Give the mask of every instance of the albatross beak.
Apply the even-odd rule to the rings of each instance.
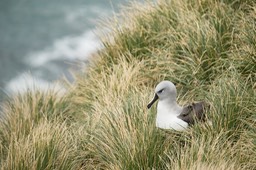
[[[158,98],[159,98],[157,94],[155,94],[154,98],[152,100],[147,106],[148,109],[150,109],[152,105],[153,105],[156,100],[158,100]]]

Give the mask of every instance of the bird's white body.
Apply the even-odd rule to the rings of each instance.
[[[205,121],[204,109],[208,106],[203,102],[193,103],[192,105],[188,105],[184,107],[179,106],[176,101],[177,91],[175,86],[172,82],[168,81],[162,81],[156,86],[155,91],[155,96],[147,106],[148,110],[153,105],[155,101],[159,100],[157,107],[156,125],[158,128],[167,129],[171,129],[179,131],[182,131],[186,129],[189,125],[193,125],[195,123],[195,119],[193,118],[197,118],[197,120]]]
[[[150,108],[154,102],[158,99],[159,99],[159,101],[157,107],[156,125],[158,128],[167,129],[173,129],[179,131],[185,130],[188,126],[188,123],[178,117],[182,112],[183,111],[183,107],[179,106],[176,101],[176,97],[177,93],[175,85],[172,82],[168,81],[162,81],[156,86],[155,91],[155,96],[152,101],[148,104],[148,108]]]
[[[156,125],[158,128],[167,129],[173,129],[179,131],[185,130],[188,126],[188,123],[184,121],[177,117],[178,116],[179,116],[182,111],[183,108],[179,106],[176,102],[177,101],[173,101],[167,98],[163,99],[165,100],[160,100],[158,103],[157,108]]]

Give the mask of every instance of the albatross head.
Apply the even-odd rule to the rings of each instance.
[[[176,101],[177,91],[175,86],[172,82],[168,81],[163,81],[161,82],[156,86],[155,91],[155,95],[151,102],[147,105],[148,109],[152,106],[157,99],[161,100],[159,101],[166,100]]]

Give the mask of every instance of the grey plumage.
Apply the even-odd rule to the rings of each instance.
[[[208,106],[205,102],[199,102],[197,103],[193,103],[190,105],[184,107],[181,113],[178,117],[179,118],[186,122],[190,125],[192,125],[197,121],[205,121],[206,118],[205,113],[206,109],[209,108],[209,104]]]

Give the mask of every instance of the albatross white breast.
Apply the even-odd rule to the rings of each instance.
[[[155,95],[151,102],[147,105],[148,109],[153,105],[155,101],[159,99],[159,101],[157,107],[156,126],[163,129],[172,129],[180,131],[184,130],[190,125],[195,123],[195,119],[197,119],[203,121],[205,120],[205,114],[204,116],[205,107],[205,103],[203,102],[194,103],[190,105],[183,107],[179,106],[176,101],[177,91],[175,86],[172,82],[168,81],[162,81],[156,86],[155,91]]]

